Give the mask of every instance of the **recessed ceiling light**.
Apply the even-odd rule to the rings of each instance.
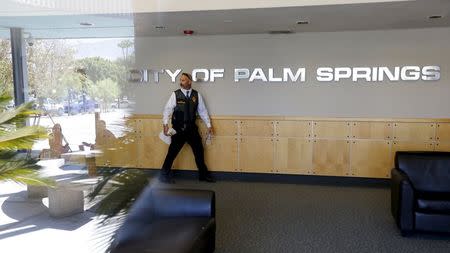
[[[80,22],[79,24],[82,26],[93,26],[93,24],[88,22]]]
[[[438,19],[442,18],[442,15],[433,15],[428,17],[430,19]]]
[[[155,29],[162,30],[163,30],[167,27],[163,26],[155,26]]]
[[[305,20],[300,20],[296,22],[298,23],[296,24],[302,25],[309,24],[309,21]]]

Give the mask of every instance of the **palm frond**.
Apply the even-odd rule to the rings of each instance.
[[[36,171],[28,169],[15,169],[17,170],[7,171],[9,172],[0,173],[0,181],[5,182],[9,181],[18,183],[26,185],[47,186],[53,186],[55,182],[47,178],[41,177]]]
[[[50,186],[54,185],[53,180],[47,179],[39,175],[40,166],[36,164],[37,160],[21,156],[23,154],[18,154],[13,151],[0,151],[0,181],[13,181],[18,183],[34,185],[46,185]]]
[[[1,151],[0,152],[0,172],[4,171],[13,170],[17,168],[24,168],[28,169],[39,170],[41,167],[35,163],[38,161],[35,159],[24,157],[23,154],[19,154],[13,151],[7,151],[3,150]]]
[[[45,178],[40,176],[39,173],[40,166],[36,165],[35,160],[29,159],[22,158],[9,160],[0,159],[0,181],[11,181],[23,184],[32,185],[43,185],[50,186],[54,185],[53,180]]]
[[[88,195],[88,197],[89,201],[93,201],[97,196],[101,195],[103,194],[101,194],[104,188],[109,182],[112,178],[114,176],[106,176],[99,180],[98,182],[95,186],[93,190]]]
[[[115,169],[111,170],[107,169],[101,169],[102,178],[98,183],[96,187],[90,195],[90,198],[100,197],[101,199],[98,203],[97,213],[100,214],[100,220],[96,226],[97,228],[97,238],[94,239],[97,241],[98,248],[107,253],[113,249],[115,237],[117,231],[123,223],[130,208],[137,198],[148,184],[148,177],[143,171],[135,169]]]
[[[110,219],[106,222],[102,221],[96,223],[96,232],[93,239],[96,245],[95,252],[103,252],[108,253],[112,251],[114,244],[113,244],[115,237],[116,233],[121,226],[124,222],[126,217],[126,212],[121,212],[115,217]]]
[[[123,171],[123,169],[115,168],[97,168],[97,173],[100,177],[100,178],[92,191],[89,193],[87,197],[88,197],[89,201],[94,201],[94,200],[97,196],[104,195],[104,188],[115,175]]]
[[[9,105],[10,101],[12,101],[12,97],[8,94],[3,91],[2,93],[1,91],[0,98],[0,110],[3,111],[6,109],[7,105]]]
[[[105,222],[111,218],[116,216],[122,212],[127,212],[136,199],[148,183],[147,175],[142,171],[134,169],[130,169],[126,170],[123,170],[113,175],[108,175],[104,177],[98,182],[97,186],[89,196],[92,199],[102,194],[102,197],[98,204],[97,213],[103,216],[103,222]]]
[[[0,150],[0,164],[3,160],[7,160],[12,159],[17,155],[17,152],[9,150]]]
[[[47,132],[44,127],[34,126],[30,126],[28,127],[24,127],[17,129],[14,131],[10,131],[0,136],[0,150],[9,150],[26,149],[30,149],[35,141],[40,139],[47,138]]]
[[[54,184],[52,180],[44,178],[39,175],[40,166],[36,165],[37,160],[28,158],[17,152],[20,149],[31,149],[35,140],[46,138],[47,134],[45,128],[36,126],[30,127],[24,126],[25,120],[31,115],[39,112],[33,109],[33,103],[26,103],[12,110],[6,110],[7,105],[11,102],[11,98],[6,92],[0,92],[0,181],[11,181],[24,184],[33,185],[42,185],[51,186]]]
[[[40,111],[32,109],[34,103],[30,102],[29,103],[25,103],[17,107],[13,110],[7,111],[3,111],[0,115],[0,125],[2,126],[20,123],[22,123],[31,115],[40,113]]]

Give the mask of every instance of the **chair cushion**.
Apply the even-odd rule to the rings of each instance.
[[[427,213],[415,212],[415,228],[416,230],[433,232],[442,232],[449,233],[450,231],[450,215],[442,214],[431,214]]]
[[[196,252],[197,247],[203,248],[206,240],[210,233],[215,233],[215,219],[208,217],[190,217],[186,218],[174,217],[172,218],[163,218],[155,221],[150,225],[144,225],[144,223],[140,229],[135,229],[134,233],[139,234],[132,240],[127,241],[118,245],[113,252],[115,253],[130,252],[137,253],[141,252],[158,253],[181,253]]]
[[[407,175],[411,182],[415,190],[426,192],[446,193],[450,192],[450,152],[397,152],[395,162],[396,167]]]
[[[419,211],[427,213],[431,213],[450,214],[450,193],[416,192],[416,206]]]
[[[425,199],[418,198],[417,201],[417,206],[420,211],[437,213],[448,214],[450,215],[450,201],[448,200]]]

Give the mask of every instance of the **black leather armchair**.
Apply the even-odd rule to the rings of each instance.
[[[398,226],[403,236],[415,231],[442,232],[450,232],[450,152],[397,152],[395,159],[395,167],[391,172],[391,211]]]
[[[216,229],[215,214],[215,195],[214,191],[200,190],[162,189],[154,189],[147,187],[133,205],[124,223],[115,235],[112,252],[115,253],[130,252],[137,253],[141,252],[162,253],[210,253],[215,251],[215,233]]]

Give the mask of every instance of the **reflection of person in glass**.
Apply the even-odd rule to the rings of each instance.
[[[103,120],[99,120],[97,124],[96,125],[96,135],[95,144],[88,143],[86,142],[82,142],[82,144],[84,144],[79,146],[80,150],[84,150],[84,146],[88,147],[92,150],[98,148],[105,147],[105,145],[114,145],[117,139],[113,133],[109,130],[108,130],[106,126],[106,122]]]
[[[199,134],[197,125],[195,123],[197,112],[208,128],[208,134],[212,134],[212,128],[206,107],[201,95],[195,90],[191,88],[192,82],[192,78],[190,74],[186,73],[182,73],[180,80],[180,89],[173,92],[164,109],[163,116],[164,135],[169,135],[169,125],[168,127],[169,116],[172,115],[172,127],[177,133],[171,136],[171,142],[163,165],[161,170],[160,181],[168,183],[173,183],[171,168],[174,160],[181,149],[186,142],[190,145],[195,157],[195,161],[199,171],[199,181],[215,182],[208,170],[204,160],[204,151],[200,135]]]
[[[100,120],[98,123],[97,127],[98,127],[97,131],[100,135],[101,136],[96,136],[96,145],[103,145],[114,142],[117,138],[115,136],[111,131],[106,128],[106,123],[104,120]]]

